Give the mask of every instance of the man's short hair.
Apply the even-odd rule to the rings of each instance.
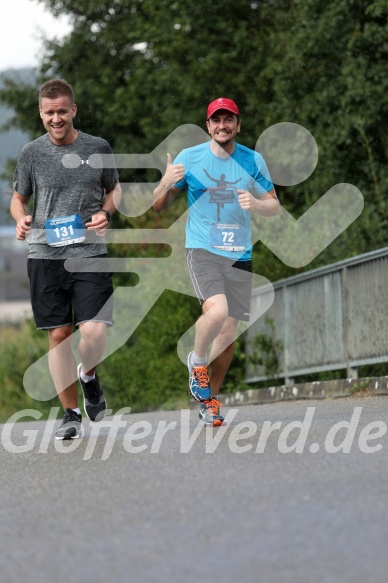
[[[65,96],[69,97],[71,103],[74,104],[74,95],[72,87],[69,83],[62,79],[55,79],[45,82],[41,87],[39,93],[39,105],[42,98],[55,99],[59,97]]]

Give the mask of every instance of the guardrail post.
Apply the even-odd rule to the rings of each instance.
[[[342,297],[342,307],[343,329],[343,336],[344,352],[346,359],[346,370],[347,378],[354,379],[358,379],[358,367],[351,366],[350,362],[349,347],[349,324],[348,301],[348,287],[347,268],[346,266],[341,269]]]
[[[283,340],[284,350],[284,368],[285,386],[293,384],[294,379],[290,378],[289,373],[289,309],[288,292],[287,285],[284,285],[283,290],[284,319],[284,336]]]

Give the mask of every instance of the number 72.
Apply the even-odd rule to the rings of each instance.
[[[222,232],[223,242],[226,243],[233,243],[234,241],[234,232],[230,232],[224,231]]]

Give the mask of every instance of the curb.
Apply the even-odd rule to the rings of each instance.
[[[296,384],[288,386],[284,385],[258,389],[249,389],[246,391],[239,391],[235,393],[229,393],[220,395],[222,401],[225,406],[232,406],[253,405],[271,403],[282,401],[312,399],[336,398],[384,395],[388,395],[388,376],[357,379],[342,379]]]

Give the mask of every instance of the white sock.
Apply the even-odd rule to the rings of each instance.
[[[79,407],[73,409],[71,409],[79,415],[81,415],[81,411]]]
[[[191,362],[192,366],[206,366],[207,364],[207,357],[198,357],[195,352],[196,351],[193,351],[191,359]]]
[[[81,367],[80,373],[80,377],[82,380],[82,381],[86,383],[89,382],[95,378],[95,373],[92,373],[94,374],[90,376],[83,373]]]

